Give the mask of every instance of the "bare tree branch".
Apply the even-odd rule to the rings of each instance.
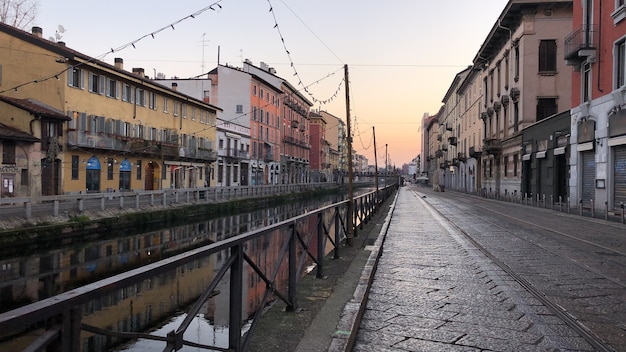
[[[0,0],[0,22],[2,22],[21,29],[28,29],[27,27],[32,24],[36,17],[39,6],[39,0]]]

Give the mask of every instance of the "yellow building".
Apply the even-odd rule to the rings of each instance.
[[[36,27],[29,33],[0,23],[0,44],[5,48],[0,53],[0,96],[33,100],[52,109],[61,111],[69,119],[62,128],[47,135],[58,140],[57,145],[41,142],[40,154],[49,160],[50,167],[43,169],[41,160],[33,161],[28,167],[42,169],[41,183],[38,187],[43,195],[80,193],[203,187],[209,185],[208,171],[217,157],[215,150],[215,121],[218,107],[178,92],[175,86],[166,87],[146,77],[141,68],[133,68],[132,72],[124,71],[122,58],[115,58],[115,65],[111,65],[68,48],[62,43],[57,43],[44,39],[41,28]],[[0,123],[19,128],[19,124],[5,120],[6,115],[0,109]],[[31,190],[38,188],[31,184]]]

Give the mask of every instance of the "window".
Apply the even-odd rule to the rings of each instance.
[[[549,116],[551,116],[557,113],[557,105],[556,98],[538,98],[537,107],[537,113],[536,120],[539,121]]]
[[[29,184],[29,176],[28,169],[21,169],[21,178],[20,176],[22,186],[28,186]]]
[[[504,156],[504,178],[508,178],[509,162],[509,156]]]
[[[181,111],[183,118],[187,118],[187,104],[182,103],[181,106]]]
[[[107,178],[108,180],[112,180],[113,178],[113,171],[114,159],[112,158],[108,158],[107,161]]]
[[[141,89],[136,89],[136,97],[137,105],[146,107],[145,95],[145,91]]]
[[[72,180],[78,180],[79,178],[79,156],[77,155],[72,155],[71,174]]]
[[[89,92],[100,94],[104,94],[105,86],[105,77],[92,73],[89,74],[88,83],[88,88]]]
[[[139,180],[143,179],[142,178],[142,160],[137,160],[136,165],[137,170],[136,175],[137,175],[136,179]]]
[[[236,107],[236,113],[238,114],[242,114],[243,112],[243,105],[239,104],[237,104]]]
[[[149,92],[148,95],[148,100],[149,108],[153,110],[155,110],[157,109],[156,100],[156,94],[153,92]]]
[[[557,45],[556,40],[541,40],[539,48],[539,72],[556,72],[557,57]]]
[[[82,69],[75,67],[72,66],[68,71],[68,85],[72,87],[84,89],[83,76],[84,74]]]
[[[113,98],[117,99],[119,95],[118,90],[118,86],[116,81],[112,79],[107,79],[107,89],[106,93],[107,97]]]
[[[591,100],[592,82],[591,75],[591,63],[585,62],[582,67],[581,82],[581,86],[582,102],[586,102]]]
[[[264,97],[264,91],[261,87],[260,92],[260,98],[263,99]]]
[[[192,107],[191,113],[191,117],[192,121],[196,121],[196,108],[194,107]]]
[[[257,94],[257,87],[255,84],[253,87],[253,95],[256,96]]]
[[[179,103],[178,101],[174,101],[173,111],[173,115],[176,116],[178,116]]]
[[[130,85],[126,84],[123,85],[122,96],[122,101],[127,102],[134,102],[134,98],[132,94],[132,88]]]
[[[515,54],[514,61],[514,80],[516,83],[519,79],[520,69],[520,52],[518,43],[516,43],[514,49],[514,56]]]
[[[616,66],[615,69],[616,74],[615,81],[615,89],[622,87],[626,84],[626,40],[622,40],[616,44],[615,53],[614,57]]]
[[[168,101],[167,97],[164,97],[163,100],[163,111],[164,113],[168,113]]]
[[[518,168],[519,156],[518,154],[514,154],[513,157],[513,176],[516,177],[518,176]]]
[[[15,164],[16,162],[16,146],[14,141],[4,141],[2,144],[3,152],[3,156],[2,163],[5,164]]]

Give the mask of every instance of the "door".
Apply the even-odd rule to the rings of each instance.
[[[566,202],[568,194],[567,187],[568,174],[567,169],[567,160],[564,154],[555,156],[556,172],[555,174],[556,178],[555,182],[556,186],[556,190],[555,201]]]
[[[15,195],[15,174],[2,174],[2,185],[1,192],[0,196],[3,198],[14,197]]]
[[[93,157],[88,160],[86,170],[86,191],[89,193],[96,192],[100,192],[100,179],[101,165],[99,161],[96,157]]]
[[[620,208],[620,203],[626,204],[626,145],[621,145],[614,148],[613,170],[614,170],[613,178],[614,200],[613,204],[613,208]]]
[[[582,189],[581,196],[583,204],[588,206],[591,205],[591,200],[595,198],[595,176],[596,172],[595,157],[595,151],[586,151],[581,153],[581,168],[582,184],[581,182]]]
[[[154,163],[150,162],[146,165],[145,171],[144,188],[146,190],[154,190],[154,180],[155,176]]]

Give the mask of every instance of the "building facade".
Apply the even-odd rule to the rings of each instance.
[[[570,162],[571,170],[569,183],[570,201],[574,205],[578,203],[586,207],[593,207],[600,211],[604,211],[605,207],[610,211],[621,210],[622,204],[626,203],[626,107],[625,103],[626,83],[626,4],[622,1],[574,0],[572,31],[565,36],[565,61],[573,70],[571,97],[573,103],[571,127],[571,151]]]
[[[41,156],[42,194],[71,194],[89,192],[106,192],[193,187],[203,185],[208,171],[217,158],[214,149],[215,130],[205,128],[215,122],[218,107],[180,93],[173,87],[166,87],[146,77],[141,68],[134,68],[132,73],[124,70],[122,58],[115,58],[115,65],[110,65],[66,47],[64,43],[57,43],[44,39],[42,28],[34,27],[32,33],[25,32],[0,23],[0,43],[9,48],[0,52],[2,67],[2,95],[9,99],[25,99],[36,101],[52,110],[62,112],[68,121],[57,131],[50,125],[46,132]]]

